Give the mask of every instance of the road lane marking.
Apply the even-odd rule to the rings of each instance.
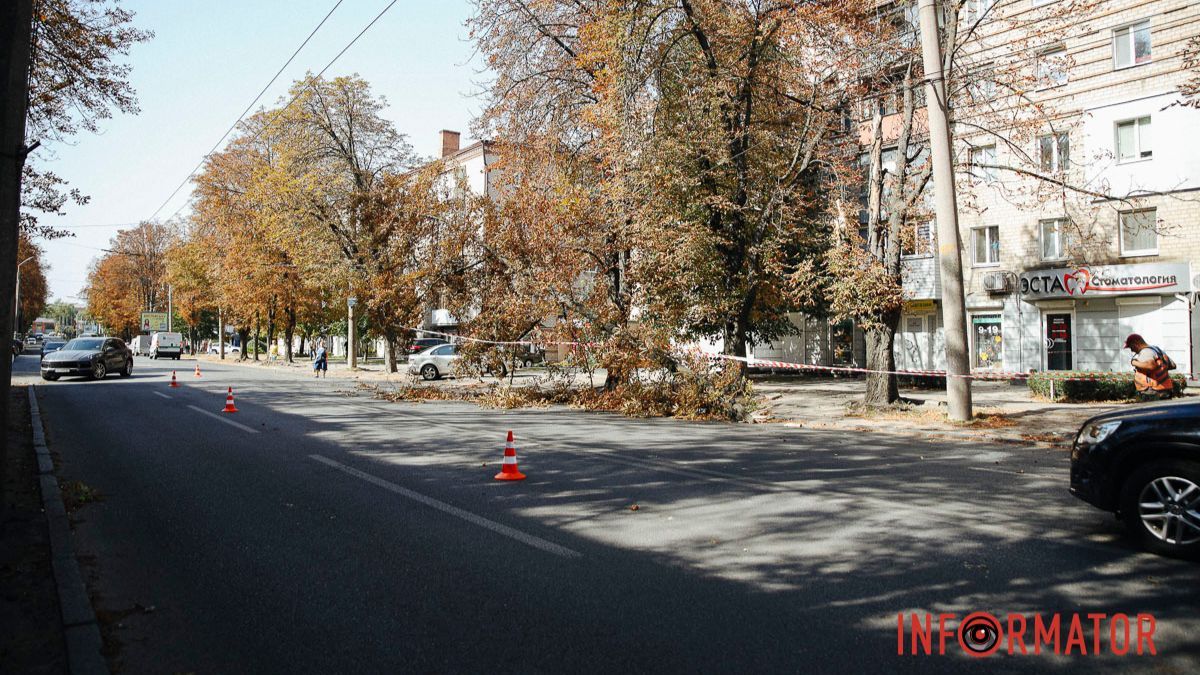
[[[1052,479],[1056,479],[1062,477],[1059,475],[1046,474],[1024,471],[1015,471],[982,467],[966,467],[970,470],[984,472],[999,473],[1012,475],[1036,477]]]
[[[573,550],[482,517],[470,512],[408,489],[323,456],[312,454],[309,458],[409,499],[520,542],[537,549],[566,558],[579,558],[583,555]]]
[[[172,397],[168,395],[161,392],[155,391],[154,390],[154,394],[166,399],[171,399]]]
[[[213,418],[249,433],[256,434],[260,432],[257,430],[224,417],[215,413],[210,412],[193,405],[188,405],[188,408]]]

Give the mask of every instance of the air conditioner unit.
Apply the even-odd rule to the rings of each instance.
[[[1002,293],[1011,291],[1011,279],[1009,274],[1001,272],[993,272],[984,276],[983,281],[983,285],[985,290],[990,293]]]

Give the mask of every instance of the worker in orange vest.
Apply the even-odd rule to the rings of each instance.
[[[1175,386],[1168,372],[1177,366],[1162,349],[1148,344],[1141,335],[1135,333],[1128,336],[1124,345],[1135,355],[1131,362],[1135,370],[1135,384],[1139,397],[1144,400],[1158,400],[1172,397],[1175,393]]]

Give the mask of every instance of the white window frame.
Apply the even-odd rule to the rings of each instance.
[[[1068,240],[1065,231],[1065,227],[1068,222],[1067,218],[1051,218],[1047,219],[1039,219],[1038,224],[1039,258],[1044,261],[1058,261],[1067,259]],[[1046,250],[1045,229],[1048,224],[1056,224],[1059,248],[1059,256],[1047,257],[1045,254]]]
[[[1153,122],[1152,115],[1144,115],[1137,117],[1118,120],[1114,123],[1114,147],[1117,164],[1127,164],[1153,160],[1153,141],[1152,137],[1148,156],[1142,148],[1142,132],[1143,126],[1150,127],[1151,137],[1153,133]],[[1132,124],[1134,131],[1134,142],[1136,146],[1132,157],[1122,159],[1120,137],[1120,128],[1126,124]]]
[[[1037,138],[1037,153],[1039,169],[1052,174],[1059,173],[1069,170],[1070,166],[1070,137],[1068,132],[1054,132],[1047,134],[1043,134]],[[1051,139],[1051,146],[1052,154],[1050,167],[1043,166],[1041,162],[1042,157],[1041,152],[1042,141],[1047,138]],[[1063,156],[1061,152],[1064,138],[1067,145],[1067,157]]]
[[[1060,77],[1050,77],[1048,72],[1043,76],[1043,66],[1047,61],[1047,57],[1056,56],[1066,59],[1068,53],[1066,47],[1062,45],[1058,45],[1039,52],[1036,61],[1037,88],[1041,90],[1055,88],[1066,85],[1069,81],[1069,71],[1065,66],[1059,71]]]
[[[913,237],[914,253],[905,253],[902,246],[902,259],[908,260],[917,259],[929,258],[933,257],[936,246],[936,238],[935,225],[934,221],[918,221],[909,224],[913,231]],[[928,232],[926,240],[927,250],[923,252],[920,251],[917,240],[919,229],[922,225],[926,227]]]
[[[999,225],[986,225],[971,228],[971,260],[973,268],[996,267],[1000,266]],[[990,232],[995,229],[995,236],[994,240],[989,233],[985,235],[986,242],[985,245],[989,251],[993,248],[993,242],[996,252],[996,261],[985,260],[984,262],[979,262],[977,238],[976,232],[981,231]]]
[[[1002,309],[982,309],[968,312],[967,322],[969,327],[970,357],[971,368],[985,370],[1003,370],[1005,354],[1004,329],[1004,317]],[[987,317],[996,316],[1000,318],[1001,335],[1001,361],[986,367],[978,364],[978,345],[974,321],[975,317]]]
[[[1148,18],[1139,21],[1114,28],[1112,36],[1112,57],[1114,70],[1121,70],[1146,65],[1153,62],[1153,35],[1151,22]],[[1135,32],[1144,26],[1150,36],[1150,57],[1141,63],[1137,62]],[[1119,63],[1117,45],[1121,39],[1128,40],[1130,62],[1123,65]]]
[[[1125,228],[1125,220],[1126,216],[1142,213],[1151,213],[1153,217],[1154,222],[1157,223],[1157,210],[1154,206],[1149,208],[1128,210],[1129,211],[1122,211],[1118,213],[1118,244],[1121,257],[1136,257],[1155,256],[1159,254],[1158,233],[1155,229],[1155,245],[1153,249],[1145,249],[1127,250],[1125,247],[1125,240],[1124,236]]]
[[[987,162],[994,165],[997,161],[997,146],[994,144],[985,145],[971,146],[969,150],[968,161],[969,159],[970,170],[972,181],[978,183],[990,183],[998,180],[998,170],[992,167],[981,167],[977,172],[975,167],[978,166],[977,153],[982,154],[988,154],[990,150],[990,160]]]

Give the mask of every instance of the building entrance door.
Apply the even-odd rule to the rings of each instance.
[[[1073,345],[1072,314],[1068,313],[1045,314],[1046,370],[1073,370]]]

